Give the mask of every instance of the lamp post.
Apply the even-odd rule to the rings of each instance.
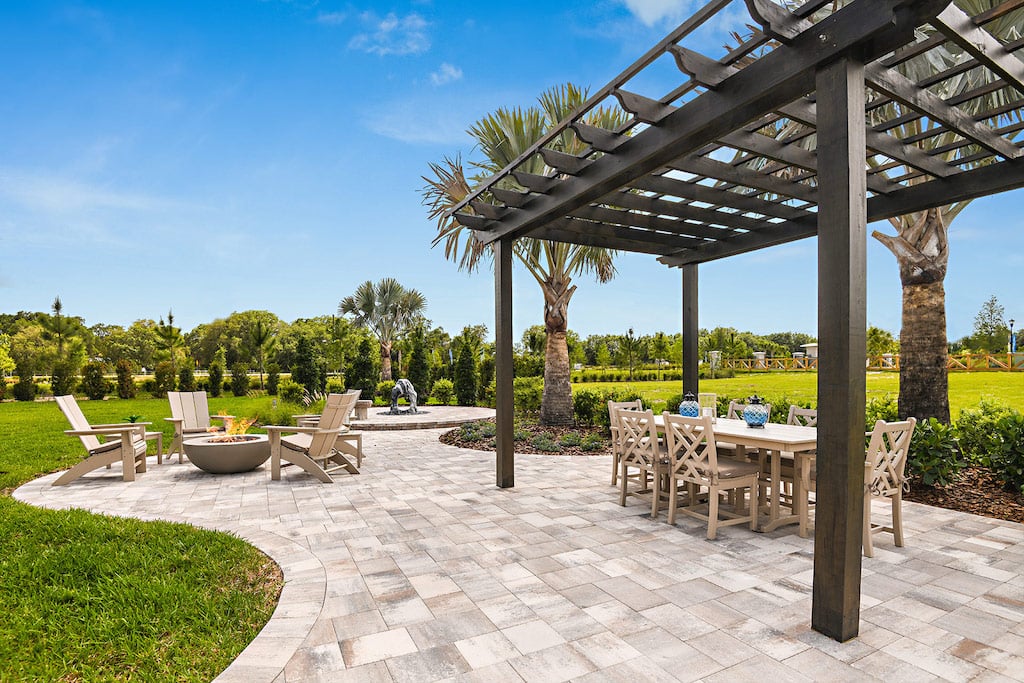
[[[1009,322],[1009,331],[1010,335],[1009,344],[1010,352],[1015,354],[1016,350],[1016,341],[1015,336],[1013,331],[1015,320],[1010,318]]]

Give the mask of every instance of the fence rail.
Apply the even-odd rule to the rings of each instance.
[[[1005,353],[997,354],[966,353],[947,356],[946,369],[952,372],[1018,371],[1024,371],[1024,353]],[[721,361],[722,366],[741,371],[754,372],[781,371],[812,371],[818,369],[818,358],[788,358],[742,359],[725,359]],[[866,359],[866,369],[874,371],[898,371],[900,367],[900,354],[886,354],[879,356],[871,356]]]

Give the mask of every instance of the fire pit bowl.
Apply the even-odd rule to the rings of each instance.
[[[267,435],[222,435],[196,438],[184,442],[185,454],[193,465],[209,473],[222,474],[248,472],[262,465],[270,456],[269,441]]]

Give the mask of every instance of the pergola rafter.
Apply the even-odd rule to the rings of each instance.
[[[945,0],[852,0],[833,12],[831,0],[744,0],[758,31],[717,58],[698,53],[682,41],[732,3],[716,0],[701,9],[510,164],[477,187],[450,214],[495,249],[497,362],[497,484],[504,487],[514,484],[511,397],[511,255],[516,238],[538,238],[656,255],[661,263],[683,269],[684,390],[697,391],[697,268],[700,263],[818,235],[819,339],[823,349],[818,378],[819,452],[835,459],[819,463],[816,540],[813,627],[842,641],[857,634],[859,595],[864,393],[865,224],[1024,186],[1024,155],[1016,137],[1024,125],[1024,38],[1002,41],[987,29],[998,20],[1024,26],[1024,0],[1007,0],[974,17]],[[662,93],[644,90],[660,78],[636,78],[662,57],[675,63],[681,77]],[[593,127],[587,115],[614,100],[631,118],[616,131]],[[584,142],[578,155],[553,147],[566,134]],[[924,59],[942,65],[928,72],[916,66]],[[546,171],[536,174],[538,154]],[[996,102],[982,111],[981,98]],[[971,85],[953,89],[961,78]]]

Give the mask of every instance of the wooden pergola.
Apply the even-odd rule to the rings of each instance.
[[[832,0],[779,4],[770,0],[745,0],[757,31],[718,59],[684,48],[682,41],[728,6],[731,0],[714,0],[700,10],[507,167],[486,181],[452,211],[455,218],[493,248],[495,256],[497,421],[497,486],[514,485],[512,365],[512,241],[524,236],[655,255],[663,265],[682,268],[683,389],[698,391],[698,264],[818,235],[818,336],[824,350],[818,370],[818,465],[812,627],[842,642],[857,635],[859,626],[864,450],[867,223],[1024,186],[1024,161],[1016,138],[1024,105],[1024,63],[1016,54],[1024,41],[1001,42],[985,26],[996,20],[1024,16],[1024,0],[1008,0],[979,16],[970,16],[946,0],[851,0],[835,11]],[[614,98],[632,117],[620,130],[611,131],[586,125],[587,113]],[[900,67],[935,50],[960,53],[964,58],[915,80]],[[981,69],[983,86],[943,99],[942,83]],[[668,93],[639,93],[663,71],[667,62],[682,75]],[[565,135],[575,135],[587,148],[573,156],[554,149]],[[538,154],[549,172],[539,176],[519,169]],[[1003,105],[979,112],[978,101],[1001,90]],[[919,133],[900,136],[914,120]]]

